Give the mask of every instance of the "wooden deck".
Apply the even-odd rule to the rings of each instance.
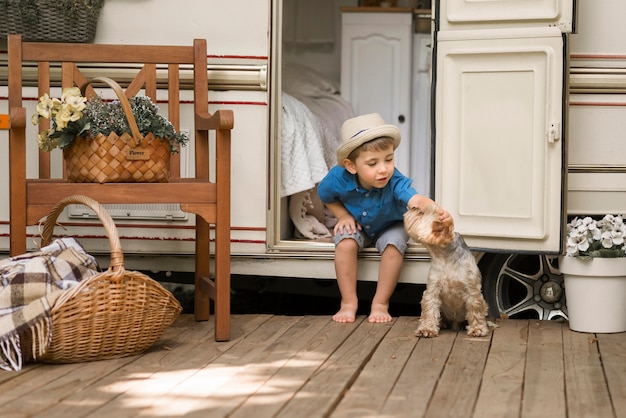
[[[593,335],[573,332],[564,323],[530,320],[499,320],[490,337],[470,338],[463,334],[445,330],[439,338],[418,340],[413,334],[418,318],[400,317],[390,324],[370,324],[361,316],[355,324],[334,324],[328,316],[233,315],[232,341],[222,343],[213,342],[213,321],[195,323],[190,315],[182,315],[157,344],[143,355],[120,359],[64,365],[29,364],[20,372],[0,371],[0,417],[163,417],[186,416],[213,417],[288,417],[292,418],[333,417],[569,417],[626,417],[626,333]]]

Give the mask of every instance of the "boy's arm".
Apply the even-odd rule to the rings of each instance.
[[[337,219],[337,223],[334,228],[334,233],[336,234],[344,230],[348,233],[355,233],[357,229],[361,230],[361,225],[357,223],[355,219],[340,201],[336,201],[331,203],[324,203],[327,207],[335,217]]]

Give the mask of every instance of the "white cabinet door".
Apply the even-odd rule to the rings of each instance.
[[[435,98],[433,136],[435,144],[435,198],[455,217],[456,229],[464,235],[469,245],[476,249],[491,249],[509,252],[522,251],[548,253],[560,253],[563,245],[562,238],[565,215],[566,149],[565,144],[568,65],[566,40],[573,27],[574,0],[433,0],[435,15],[433,89]]]
[[[444,0],[437,2],[440,6],[434,10],[439,16],[440,30],[459,30],[492,28],[529,27],[558,27],[563,32],[571,33],[573,26],[574,7],[571,0]]]
[[[408,176],[410,172],[411,120],[411,87],[412,43],[412,13],[390,13],[344,12],[342,16],[342,40],[341,91],[342,97],[349,101],[356,115],[379,113],[386,122],[398,126],[401,132],[402,141],[395,155],[397,168]]]
[[[564,215],[564,142],[562,135],[564,104],[564,43],[561,31],[557,27],[451,31],[437,32],[435,85],[435,198],[455,219],[456,227],[472,248],[551,253],[559,253],[562,243],[561,237]]]

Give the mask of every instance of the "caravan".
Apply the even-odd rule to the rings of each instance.
[[[619,0],[549,0],[500,2],[452,0],[376,2],[352,0],[231,0],[227,2],[189,0],[181,4],[164,0],[133,2],[107,0],[100,16],[95,43],[187,45],[195,38],[208,38],[210,110],[233,109],[235,116],[232,144],[231,272],[242,279],[239,285],[287,291],[312,292],[309,283],[325,284],[334,279],[332,221],[315,195],[315,186],[333,162],[340,124],[351,115],[376,112],[401,129],[403,140],[397,155],[397,168],[414,179],[417,190],[434,198],[455,217],[456,226],[476,252],[483,275],[483,290],[493,314],[548,319],[567,317],[565,295],[555,256],[562,251],[564,225],[568,215],[622,213],[626,210],[626,148],[623,143],[626,78],[626,52],[620,42],[626,34],[615,10],[624,7]],[[107,208],[118,224],[128,268],[168,274],[193,271],[193,219],[173,205],[117,205]],[[77,225],[78,237],[93,253],[107,254],[108,246],[91,212],[71,206],[60,221]],[[413,243],[407,253],[400,283],[425,284],[429,254],[419,245]],[[0,181],[0,251],[8,252],[8,180]],[[367,250],[359,257],[360,281],[376,281],[379,255]],[[0,54],[0,113],[6,113],[6,65]],[[181,154],[181,175],[191,175],[194,147],[185,147]],[[37,152],[35,140],[28,144],[32,159],[26,167],[29,177],[36,176]],[[0,155],[7,155],[6,131],[0,131]],[[62,172],[62,158],[56,153],[52,170],[58,175]],[[181,115],[181,130],[190,129],[191,115]],[[0,179],[8,178],[8,161],[0,163]],[[120,74],[125,68],[105,68],[101,71]],[[29,105],[33,110],[38,94],[31,92]],[[207,24],[206,15],[221,17]]]

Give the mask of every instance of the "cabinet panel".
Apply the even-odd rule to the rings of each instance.
[[[411,103],[412,17],[412,13],[342,13],[342,43],[341,88],[342,96],[351,103],[355,114],[379,113],[385,121],[400,128],[402,141],[396,154],[396,167],[405,174],[410,175],[411,123]]]
[[[554,26],[558,27],[564,32],[571,32],[573,27],[573,0],[447,0],[436,2],[440,4],[440,30],[476,29],[485,28],[540,27]]]
[[[563,98],[563,43],[560,31],[554,28],[540,28],[536,30],[466,31],[440,33],[437,46],[436,113],[436,183],[435,198],[455,217],[457,230],[464,235],[469,245],[478,248],[556,252],[560,249],[560,227],[562,210],[563,154],[561,135]]]

